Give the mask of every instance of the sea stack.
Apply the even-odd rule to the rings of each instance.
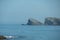
[[[27,25],[41,25],[42,23],[35,19],[31,18],[29,19],[28,20]]]
[[[60,25],[60,18],[57,18],[53,17],[55,18],[49,17],[48,16],[45,20],[44,24],[47,25]]]

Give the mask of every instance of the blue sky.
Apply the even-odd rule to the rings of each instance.
[[[26,23],[29,18],[33,18],[38,20],[42,22],[44,22],[44,19],[47,17],[55,17],[60,18],[60,10],[59,12],[60,8],[60,0],[0,0],[0,24],[19,24]]]

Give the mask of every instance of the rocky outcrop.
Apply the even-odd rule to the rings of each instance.
[[[0,40],[7,39],[11,39],[16,37],[13,36],[0,36]]]
[[[0,36],[0,40],[1,38],[2,40],[7,38],[3,36]]]
[[[59,18],[55,18],[50,17],[46,18],[44,24],[47,25],[60,25],[60,19]]]
[[[32,18],[28,19],[27,25],[41,25],[42,23],[37,20],[36,20]]]

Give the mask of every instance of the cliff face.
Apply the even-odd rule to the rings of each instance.
[[[50,17],[46,18],[44,24],[47,25],[60,25],[60,19],[59,18],[55,18]]]
[[[32,18],[28,19],[27,25],[41,25],[42,23],[37,20],[36,20]]]

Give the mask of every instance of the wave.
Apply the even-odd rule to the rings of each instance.
[[[7,39],[11,39],[20,38],[26,38],[26,36],[3,36]]]

